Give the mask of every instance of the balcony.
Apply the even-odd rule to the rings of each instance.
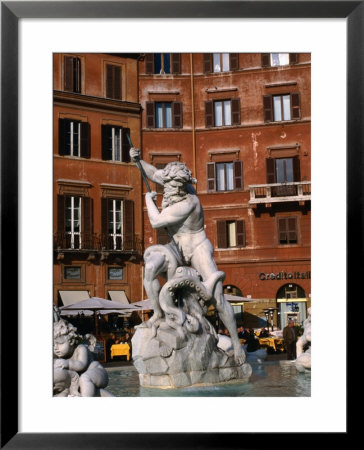
[[[130,238],[126,236],[113,236],[108,234],[82,233],[55,233],[54,238],[54,249],[58,252],[66,252],[93,253],[97,252],[120,253],[124,253],[133,254],[142,252],[142,242],[136,235]]]
[[[270,184],[249,185],[250,195],[249,204],[253,206],[260,204],[264,204],[269,207],[272,203],[293,202],[298,202],[301,204],[311,200],[311,181],[303,182],[280,183]]]

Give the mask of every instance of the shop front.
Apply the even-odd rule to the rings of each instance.
[[[300,285],[293,283],[287,283],[280,288],[277,294],[278,320],[278,325],[282,330],[287,325],[289,320],[293,320],[298,325],[302,325],[307,316],[307,307],[308,299],[304,290]]]

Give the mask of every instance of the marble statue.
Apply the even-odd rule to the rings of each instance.
[[[307,370],[311,370],[311,308],[308,308],[308,315],[307,319],[303,322],[304,331],[303,335],[298,339],[296,346],[296,351],[297,357],[295,363],[296,367],[299,372],[303,372]],[[308,348],[304,351],[305,347]]]
[[[54,353],[53,376],[53,395],[59,397],[77,396],[86,397],[100,397],[111,396],[113,395],[104,389],[108,383],[108,375],[105,369],[98,361],[94,361],[92,352],[96,343],[96,338],[92,335],[87,335],[83,338],[77,334],[77,329],[71,324],[65,320],[55,316],[56,320],[53,325],[54,335]]]
[[[148,298],[152,301],[154,313],[150,319],[139,326],[133,338],[133,361],[140,375],[141,385],[148,386],[178,387],[205,382],[213,383],[237,378],[246,379],[251,375],[251,367],[244,362],[246,358],[238,337],[235,320],[231,306],[224,297],[222,283],[225,276],[224,272],[219,271],[213,258],[213,248],[205,233],[203,212],[200,202],[192,185],[197,182],[184,163],[176,162],[169,163],[164,169],[158,170],[153,166],[139,159],[140,153],[139,149],[131,148],[130,155],[142,170],[143,176],[164,187],[161,212],[155,204],[156,192],[146,192],[146,203],[149,220],[154,229],[166,228],[171,241],[165,245],[153,245],[144,252],[145,270],[144,285]],[[234,354],[229,355],[217,346],[218,338],[214,329],[205,316],[209,305],[213,305],[230,334]],[[160,275],[167,280],[162,287],[158,279]]]

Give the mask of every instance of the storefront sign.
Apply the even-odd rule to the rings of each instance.
[[[312,272],[309,271],[305,272],[287,272],[269,273],[260,272],[258,276],[261,281],[267,280],[288,280],[307,279],[311,279],[311,273]]]

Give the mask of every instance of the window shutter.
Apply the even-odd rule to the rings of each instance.
[[[207,163],[207,190],[210,191],[216,191],[216,182],[215,167],[215,163],[213,162],[209,163]]]
[[[123,248],[126,250],[134,250],[134,202],[131,200],[124,200],[123,205],[124,203],[124,218],[123,216],[124,224],[124,244]]]
[[[108,198],[101,198],[101,232],[103,236],[103,238],[104,240],[108,232]]]
[[[65,231],[65,196],[63,195],[57,195],[57,232],[62,235]]]
[[[112,98],[120,100],[122,92],[121,91],[121,67],[119,66],[112,66],[113,70],[113,94]]]
[[[288,243],[296,243],[297,241],[297,226],[296,217],[291,217],[287,219],[287,225],[288,239]]]
[[[81,157],[86,158],[90,158],[90,124],[86,122],[81,122]]]
[[[58,140],[59,146],[58,151],[59,155],[63,155],[62,156],[66,154],[65,147],[65,127],[66,119],[59,119],[58,124],[59,124],[58,133]]]
[[[235,98],[231,100],[231,107],[232,121],[232,125],[239,125],[241,124],[240,105],[240,98]]]
[[[275,183],[276,179],[275,172],[275,160],[272,158],[267,158],[266,161],[266,170],[267,184],[271,184]]]
[[[204,74],[211,73],[212,71],[212,54],[210,53],[204,53],[203,56],[203,70]]]
[[[102,160],[110,160],[111,158],[111,153],[109,150],[109,146],[108,148],[109,142],[108,135],[109,135],[108,131],[110,127],[107,125],[103,125],[101,126],[102,132]]]
[[[146,102],[146,127],[149,128],[155,128],[155,117],[154,106],[154,102]]]
[[[213,101],[206,101],[205,104],[205,124],[207,128],[209,127],[213,127],[214,125],[213,105]]]
[[[264,118],[264,122],[269,122],[273,121],[273,104],[272,95],[264,95],[263,98],[263,104]]]
[[[298,93],[292,93],[291,96],[291,115],[292,119],[300,119],[301,115],[300,108],[300,94]]]
[[[113,73],[112,66],[108,64],[107,66],[106,64],[106,97],[108,98],[112,98],[113,92]]]
[[[226,225],[226,221],[217,221],[217,236],[218,248],[227,248],[227,240]]]
[[[293,178],[294,182],[299,182],[300,180],[300,161],[298,157],[294,157],[293,160]]]
[[[181,72],[181,54],[179,53],[171,53],[171,62],[172,74],[180,74]]]
[[[242,161],[238,160],[240,161],[234,161],[234,189],[243,189],[243,178]]]
[[[289,56],[289,61],[290,65],[293,65],[298,63],[298,54],[296,53],[290,53]]]
[[[287,242],[287,219],[283,218],[285,219],[278,219],[278,228],[279,242],[282,243]]]
[[[145,73],[148,74],[153,74],[154,72],[154,54],[152,53],[147,53],[145,56]]]
[[[82,197],[82,230],[83,234],[82,245],[83,248],[92,248],[92,236],[93,226],[92,203],[92,199],[88,197]]]
[[[74,88],[76,93],[81,93],[81,62],[80,58],[75,58],[74,65],[75,63],[75,73],[74,78],[75,76],[74,84]]]
[[[74,58],[69,56],[65,56],[64,61],[64,90],[67,91],[72,92],[73,90],[73,64]]]
[[[230,69],[231,71],[235,71],[239,69],[239,54],[237,53],[230,53],[229,57],[230,61]]]
[[[246,246],[245,227],[245,222],[244,220],[240,220],[236,222],[236,234],[237,246],[241,247],[245,247]]]
[[[130,129],[128,128],[123,128],[122,131],[122,161],[125,162],[130,162],[130,156],[129,152],[130,150],[130,146],[128,138],[129,135],[130,137]]]
[[[172,117],[173,115],[172,122],[173,120],[172,126],[175,128],[182,128],[182,102],[172,102]]]
[[[270,67],[270,53],[262,53],[261,57],[261,61],[262,67]]]

